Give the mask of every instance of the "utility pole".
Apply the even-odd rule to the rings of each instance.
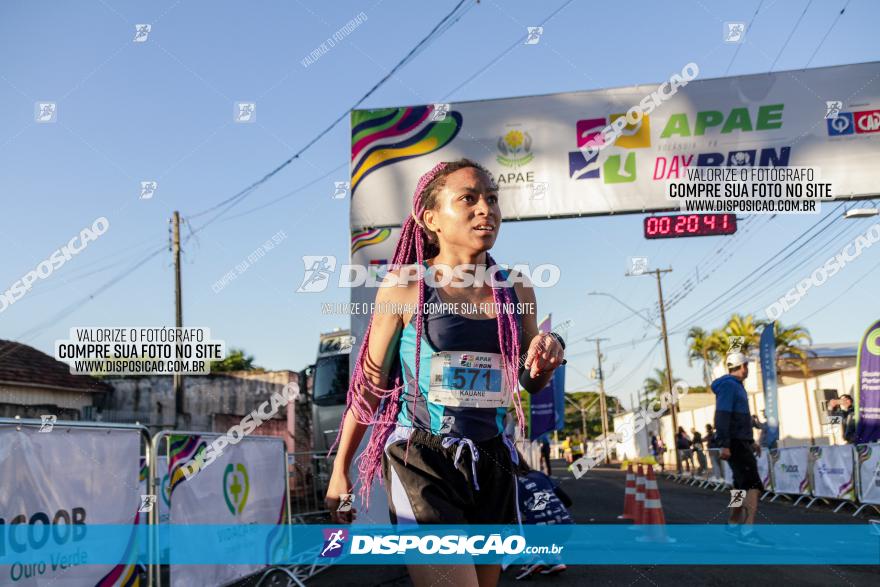
[[[673,390],[673,380],[668,340],[668,336],[665,315],[665,307],[662,288],[661,277],[662,273],[672,272],[671,268],[663,270],[659,269],[636,274],[628,273],[625,276],[644,275],[648,275],[652,274],[656,277],[658,292],[658,299],[661,321],[661,335],[664,343],[667,385],[670,394],[672,398],[671,407],[671,416],[674,439],[678,429],[677,416],[677,397]],[[676,464],[676,470],[681,472],[681,465],[678,450],[674,449],[675,460]]]
[[[175,270],[175,307],[176,327],[181,329],[183,325],[182,314],[182,297],[180,252],[180,220],[178,211],[174,211],[172,219],[172,251]],[[173,376],[173,383],[175,403],[175,427],[180,430],[186,430],[188,425],[185,419],[183,385],[183,375],[176,371]]]
[[[607,407],[605,390],[604,385],[604,373],[602,367],[602,357],[600,343],[602,341],[609,340],[606,338],[598,338],[594,339],[585,339],[588,341],[593,340],[596,344],[596,348],[598,364],[598,373],[601,417],[603,433],[603,447],[607,459],[610,455],[608,444],[609,427],[607,417]]]
[[[587,439],[586,424],[586,414],[592,407],[595,403],[596,400],[593,400],[589,405],[585,407],[568,397],[568,395],[563,395],[564,399],[573,405],[577,409],[581,412],[582,426],[582,432],[583,440],[585,443]]]

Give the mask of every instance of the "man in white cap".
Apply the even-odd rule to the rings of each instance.
[[[712,382],[711,387],[716,396],[716,401],[714,421],[716,446],[721,449],[720,458],[727,460],[733,473],[733,486],[735,490],[746,490],[746,497],[741,507],[731,507],[727,532],[738,538],[737,542],[744,545],[760,547],[773,546],[753,532],[753,527],[759,497],[764,488],[758,473],[756,454],[761,449],[754,441],[747,393],[742,382],[748,377],[748,359],[742,352],[734,352],[727,355],[726,362],[728,373]]]

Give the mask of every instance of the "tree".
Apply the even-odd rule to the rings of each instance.
[[[714,343],[715,349],[721,357],[728,354],[732,341],[732,337],[742,337],[742,344],[739,351],[747,355],[750,350],[758,346],[760,338],[760,328],[764,326],[767,322],[759,320],[755,320],[753,315],[749,314],[744,316],[740,314],[733,314],[728,321],[726,325],[719,330],[715,332]]]
[[[807,329],[799,325],[794,325],[787,327],[777,323],[775,335],[775,342],[777,354],[777,359],[780,365],[787,365],[799,367],[805,377],[809,376],[808,358],[816,354],[806,348],[812,344],[812,339]]]
[[[694,360],[698,360],[702,361],[703,380],[707,386],[711,383],[712,367],[719,357],[717,346],[711,334],[700,327],[696,326],[690,328],[687,335],[688,345],[688,366],[692,366]]]
[[[225,359],[218,361],[212,361],[211,366],[211,372],[252,371],[262,371],[263,369],[253,364],[254,360],[254,356],[247,355],[243,349],[232,348]]]
[[[664,392],[669,392],[667,373],[666,369],[655,369],[654,376],[648,377],[644,380],[644,389],[646,393],[646,399],[649,404],[654,401],[659,399]],[[674,379],[673,384],[680,382],[680,379]]]
[[[564,428],[560,432],[561,438],[569,435],[582,437],[582,425],[581,408],[585,410],[586,430],[588,438],[598,438],[602,433],[601,412],[598,392],[587,391],[566,393],[566,397],[577,405],[577,407],[568,401],[565,401],[564,422]],[[606,405],[608,412],[609,431],[613,431],[613,417],[621,407],[618,398],[606,394]]]

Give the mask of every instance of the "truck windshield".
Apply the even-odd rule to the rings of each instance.
[[[349,354],[340,354],[334,356],[319,358],[316,363],[313,386],[313,400],[315,405],[322,406],[341,405],[345,404],[348,389],[349,375]]]

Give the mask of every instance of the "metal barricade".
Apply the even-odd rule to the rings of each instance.
[[[154,459],[149,430],[145,426],[137,424],[124,424],[80,421],[69,421],[57,420],[52,422],[52,432],[68,429],[117,430],[138,430],[143,440],[141,457],[149,465]],[[16,427],[17,431],[24,427],[36,427],[42,431],[45,424],[43,420],[17,418],[0,418],[0,427],[5,426]],[[146,571],[147,585],[152,585],[155,570],[152,565],[142,565],[138,564],[139,568]],[[148,494],[155,495],[154,491],[150,487],[148,479]],[[154,552],[150,549],[150,557],[152,558]],[[148,548],[152,549],[152,541]],[[154,515],[150,512],[150,518]]]
[[[164,430],[152,437],[150,454],[155,455],[159,454],[165,440],[164,446],[170,467],[170,438],[174,436],[196,436],[206,438],[215,438],[226,435],[226,433],[197,431]],[[169,570],[166,565],[160,565],[156,562],[154,571],[151,576],[154,582],[150,581],[149,586],[160,587],[166,583],[171,584]],[[158,496],[157,487],[161,479],[160,473],[157,469],[157,459],[153,458],[149,460],[149,472],[148,489],[150,494]],[[286,513],[285,519],[288,530],[291,522],[290,490],[285,492],[284,501]],[[151,542],[151,553],[159,553],[159,532],[153,532]],[[246,438],[253,441],[279,441],[279,437],[251,435]],[[149,524],[158,527],[158,508],[154,508],[150,511]],[[274,567],[269,566],[266,570],[236,579],[233,583],[246,579],[260,573],[266,573]],[[290,487],[289,473],[287,465],[283,464],[286,486]],[[173,523],[170,517],[169,522]]]
[[[303,451],[301,452],[287,453],[288,484],[290,496],[290,506],[292,523],[320,523],[329,522],[329,511],[324,504],[324,500],[332,471],[333,461],[335,453],[328,458],[325,451]]]

